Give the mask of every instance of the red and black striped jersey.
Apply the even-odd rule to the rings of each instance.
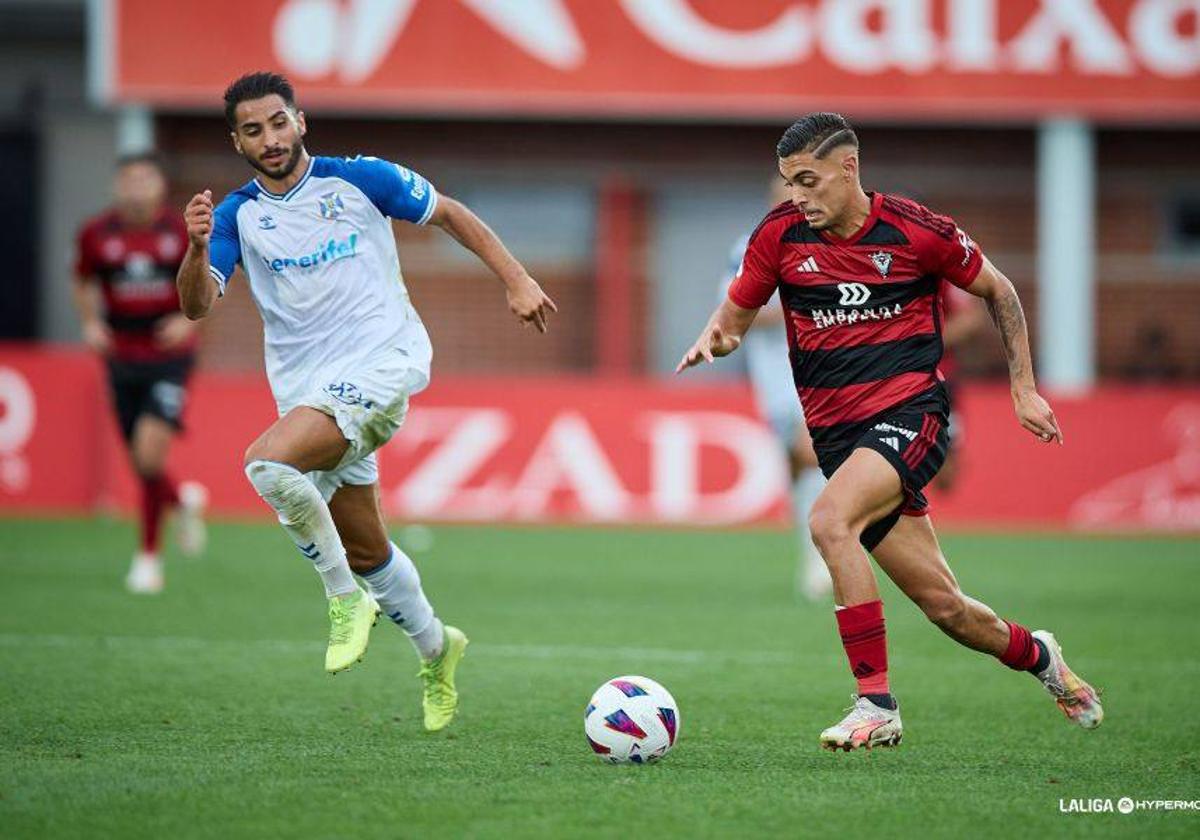
[[[121,360],[150,362],[176,358],[194,353],[195,337],[183,347],[166,350],[159,347],[153,330],[161,317],[180,312],[175,278],[188,244],[187,231],[180,214],[164,209],[149,226],[134,227],[124,224],[115,210],[109,210],[86,223],[79,232],[76,267],[77,276],[84,282],[99,282],[103,293],[107,320],[113,332],[113,356]]]
[[[785,312],[794,380],[815,444],[828,444],[836,440],[838,427],[861,422],[933,388],[941,379],[937,366],[942,356],[941,301],[945,281],[964,288],[972,283],[983,265],[980,250],[954,221],[906,198],[870,192],[871,211],[862,228],[845,240],[810,227],[799,209],[787,201],[770,211],[752,235],[736,277],[729,289],[729,298],[741,308],[761,308],[777,289]]]

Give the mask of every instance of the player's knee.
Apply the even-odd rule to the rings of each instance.
[[[135,472],[140,478],[147,479],[155,478],[163,472],[165,465],[165,451],[158,451],[155,447],[135,441],[130,451],[131,461]]]
[[[849,519],[844,515],[836,504],[823,497],[818,497],[810,512],[809,519],[810,534],[817,547],[824,550],[856,539],[851,528]]]
[[[163,472],[163,466],[157,459],[144,458],[140,458],[135,454],[132,460],[134,471],[140,480],[145,481],[152,481],[160,477]]]
[[[922,597],[919,601],[919,605],[929,620],[944,631],[953,635],[962,630],[966,622],[969,610],[966,598],[961,591],[955,590],[932,592]]]
[[[281,521],[288,523],[296,523],[301,521],[311,507],[312,496],[319,493],[316,489],[304,476],[291,466],[272,461],[262,460],[253,460],[245,466],[245,474],[259,495],[276,509]]]
[[[259,461],[265,461],[270,460],[261,439],[251,443],[244,452],[243,459],[243,467],[249,475],[249,470],[252,464]]]

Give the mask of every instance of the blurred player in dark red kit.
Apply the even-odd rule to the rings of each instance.
[[[154,593],[163,589],[163,572],[159,553],[161,524],[166,510],[178,506],[177,536],[183,552],[192,555],[202,552],[205,535],[202,514],[207,493],[195,482],[176,483],[165,469],[170,443],[180,429],[188,378],[193,366],[197,338],[194,324],[180,312],[174,278],[187,247],[187,233],[178,213],[165,208],[167,184],[161,161],[151,152],[125,156],[117,162],[113,185],[114,204],[84,224],[79,233],[74,295],[86,343],[105,358],[116,415],[140,484],[140,545],[125,581],[133,592]]]
[[[923,490],[942,465],[948,445],[949,402],[938,366],[943,354],[942,300],[948,283],[984,300],[1005,346],[1015,415],[1019,424],[1045,443],[1064,440],[1052,410],[1036,389],[1023,310],[1012,284],[953,221],[905,198],[864,191],[860,181],[858,136],[841,114],[813,113],[792,124],[777,145],[778,166],[791,198],[769,212],[753,233],[728,294],[678,366],[679,371],[737,350],[760,308],[778,293],[785,314],[793,376],[820,466],[829,481],[812,507],[809,530],[832,575],[838,629],[858,691],[848,715],[819,735],[822,747],[834,749],[897,745],[903,736],[899,707],[889,684],[886,633],[880,592],[865,550],[932,622],[961,645],[992,655],[1008,667],[1035,675],[1070,721],[1090,730],[1100,724],[1104,713],[1096,692],[1068,668],[1054,635],[999,618],[987,605],[963,593],[937,543]],[[964,690],[969,703],[983,694]]]

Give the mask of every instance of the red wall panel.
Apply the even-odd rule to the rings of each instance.
[[[389,515],[400,520],[735,525],[785,523],[784,464],[745,387],[638,379],[435,377],[435,385],[415,399],[406,425],[380,455],[384,504]],[[1200,530],[1200,389],[1104,387],[1084,396],[1051,398],[1065,434],[1065,446],[1043,444],[1017,426],[1006,387],[964,387],[960,407],[964,435],[961,477],[952,496],[933,497],[938,524],[1103,529]],[[109,409],[101,365],[81,351],[0,346],[0,512],[56,511],[81,513],[109,503],[131,510],[136,492]],[[240,470],[243,450],[275,417],[266,382],[256,375],[198,374],[186,410],[187,432],[172,452],[172,468],[178,476],[199,480],[210,488],[216,513],[268,517]]]

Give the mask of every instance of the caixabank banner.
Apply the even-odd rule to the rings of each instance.
[[[715,526],[783,525],[787,522],[786,467],[777,443],[754,411],[750,390],[741,385],[687,384],[654,379],[440,377],[414,400],[406,424],[380,454],[382,496],[387,516],[400,522],[574,523]],[[1200,389],[1101,387],[1086,395],[1050,397],[1065,434],[1065,446],[1043,444],[1018,426],[1005,385],[964,386],[960,396],[961,475],[952,495],[931,495],[939,525],[1099,530],[1200,531]],[[101,364],[78,350],[0,346],[0,515],[86,513],[100,509],[133,510],[136,492],[111,413]],[[264,518],[270,515],[241,472],[243,450],[276,417],[273,402],[261,376],[200,373],[190,388],[185,411],[186,431],[172,452],[174,474],[207,484],[217,514]]]
[[[90,63],[93,88],[102,102],[141,102],[168,109],[218,109],[223,86],[251,68],[280,70],[295,82],[302,106],[348,113],[408,114],[439,113],[791,119],[806,110],[840,109],[860,119],[1012,119],[1064,113],[1101,119],[1194,120],[1200,111],[1200,32],[1193,0],[603,0],[218,0],[189,4],[144,0],[92,0]],[[182,60],[203,44],[203,58]]]

